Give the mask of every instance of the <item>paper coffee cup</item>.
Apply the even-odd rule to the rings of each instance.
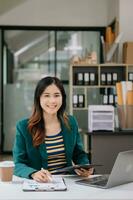
[[[5,182],[8,181],[6,182],[12,181],[13,173],[14,166],[14,162],[12,161],[3,161],[1,162],[0,163],[0,180]]]

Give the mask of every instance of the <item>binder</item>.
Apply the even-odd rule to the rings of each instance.
[[[133,83],[130,81],[126,81],[127,92],[128,91],[129,91],[133,90]]]
[[[113,41],[112,34],[112,29],[109,25],[106,29],[106,34],[105,32],[106,39],[106,43],[109,45],[111,45]]]
[[[106,95],[103,95],[103,104],[106,105],[108,104],[108,95],[104,94]]]
[[[90,85],[95,85],[95,73],[90,73]]]
[[[113,73],[112,76],[112,84],[115,85],[118,80],[118,74],[117,73]]]
[[[105,73],[101,73],[101,85],[106,85],[106,74]]]
[[[84,73],[84,85],[89,85],[89,73]]]
[[[77,73],[77,82],[76,80],[77,85],[83,85],[83,73],[79,72],[81,73]]]
[[[78,107],[78,95],[73,95],[73,106],[74,108]]]
[[[129,81],[133,81],[133,73],[131,72],[129,72],[128,75],[128,79]]]
[[[127,95],[127,82],[125,81],[121,81],[122,88],[122,92],[123,104],[126,105]]]
[[[133,105],[133,90],[129,91],[127,91],[127,105]]]
[[[78,107],[82,108],[83,106],[84,108],[84,95],[83,94],[79,94],[78,97]]]
[[[107,73],[107,85],[111,85],[112,83],[112,74],[111,73]]]
[[[114,103],[114,96],[115,95],[111,94],[109,96],[109,104],[113,105]]]
[[[127,81],[126,84],[127,93],[126,94],[126,104],[129,105],[133,105],[133,83],[131,81]]]
[[[117,99],[118,105],[123,105],[123,101],[122,92],[122,86],[120,82],[118,82],[116,83],[116,87]]]

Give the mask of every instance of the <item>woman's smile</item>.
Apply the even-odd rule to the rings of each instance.
[[[56,85],[53,84],[49,86],[45,89],[40,98],[40,104],[44,112],[48,114],[57,114],[57,113],[60,108],[62,104],[62,96],[60,91]]]

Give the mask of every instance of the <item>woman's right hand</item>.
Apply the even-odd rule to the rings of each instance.
[[[79,169],[75,169],[75,171],[77,174],[77,175],[85,177],[88,177],[93,174],[94,170],[94,168],[85,169],[81,168]]]
[[[51,182],[52,180],[52,176],[48,170],[42,169],[41,170],[36,172],[31,175],[31,176],[35,181],[40,182]]]

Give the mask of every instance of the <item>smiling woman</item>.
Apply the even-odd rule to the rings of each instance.
[[[28,126],[31,133],[33,137],[33,142],[34,146],[38,146],[43,141],[45,136],[47,135],[51,135],[54,129],[54,134],[58,133],[61,128],[61,124],[60,123],[62,118],[64,118],[66,125],[68,124],[66,115],[65,111],[66,107],[66,96],[64,88],[61,82],[58,78],[54,77],[47,77],[42,79],[41,79],[37,85],[35,92],[34,99],[34,106],[32,115],[30,119],[29,120],[29,124]],[[40,129],[36,127],[39,125],[32,125],[39,120],[40,126],[44,128],[44,130],[38,130]],[[39,141],[36,139],[36,135],[38,135],[40,140]],[[41,120],[40,122],[40,117],[42,121],[43,119],[43,124]]]
[[[68,166],[72,166],[72,163],[77,164],[85,164],[89,163],[88,156],[84,151],[79,132],[77,123],[74,117],[67,114],[65,110],[66,110],[66,94],[62,82],[58,78],[54,77],[45,77],[39,81],[36,87],[34,97],[34,102],[32,116],[28,119],[23,119],[17,123],[16,132],[16,137],[14,145],[13,154],[15,165],[15,175],[27,178],[32,178],[37,181],[42,182],[47,182],[53,171],[57,170],[58,175],[58,170]],[[87,176],[93,172],[89,169],[80,169],[74,172],[78,174],[78,175]],[[45,170],[40,170],[43,168]]]

